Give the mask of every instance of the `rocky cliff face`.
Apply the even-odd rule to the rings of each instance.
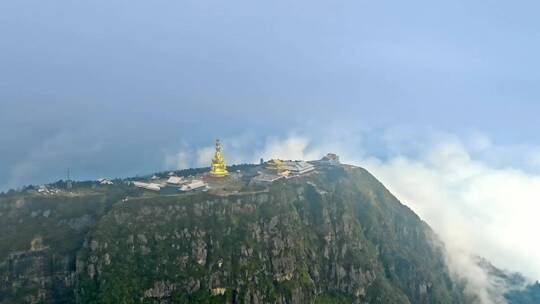
[[[449,278],[443,258],[442,248],[428,226],[409,209],[400,203],[372,176],[361,168],[345,166],[329,166],[309,175],[280,181],[264,188],[247,188],[235,194],[221,195],[201,192],[196,194],[175,196],[141,195],[132,192],[130,201],[121,202],[131,189],[108,187],[90,200],[86,195],[78,198],[81,204],[73,211],[73,198],[66,198],[63,202],[39,201],[32,197],[11,197],[0,202],[1,222],[15,234],[22,228],[19,239],[1,232],[2,250],[0,301],[4,303],[203,303],[465,303],[465,299]]]
[[[114,189],[94,191],[87,191],[85,186],[81,193],[50,196],[45,196],[30,192],[21,192],[9,195],[0,195],[0,303],[74,303],[74,288],[77,282],[76,265],[77,252],[82,248],[84,239],[99,218],[109,210],[113,203],[117,201],[126,193],[130,193],[130,189],[119,187]]]
[[[2,271],[5,275],[1,292],[7,296],[2,301],[11,302],[39,303],[48,302],[66,302],[73,298],[72,291],[75,283],[76,275],[71,265],[75,262],[71,256],[59,256],[54,254],[47,248],[42,248],[16,252],[9,255],[3,267]],[[9,297],[10,293],[13,297]]]

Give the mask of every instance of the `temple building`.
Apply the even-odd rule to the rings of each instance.
[[[328,153],[327,155],[323,157],[320,161],[324,163],[331,164],[339,164],[340,162],[339,157],[337,154],[333,153]]]
[[[284,167],[283,162],[282,160],[277,159],[273,159],[267,162],[266,168],[267,170],[276,175],[286,177],[288,176],[290,172]]]
[[[174,176],[170,176],[166,182],[166,184],[171,185],[177,186],[186,183],[186,182],[182,177]]]
[[[207,184],[204,182],[200,180],[194,180],[196,179],[192,180],[188,183],[182,186],[181,185],[180,191],[189,191],[204,188],[206,188]]]
[[[303,161],[287,161],[283,162],[283,168],[292,174],[299,175],[311,172],[311,171],[315,170],[315,167],[311,164],[307,162]]]
[[[211,170],[209,174],[214,177],[224,177],[229,175],[225,163],[221,150],[221,144],[219,140],[220,139],[217,139],[215,145],[215,152],[211,165]]]

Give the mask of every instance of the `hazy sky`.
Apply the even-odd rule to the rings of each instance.
[[[258,161],[259,157],[316,158],[329,151],[338,152],[344,161],[367,167],[399,198],[428,222],[448,245],[450,264],[460,275],[471,275],[471,289],[476,291],[499,290],[466,259],[467,254],[480,254],[502,268],[518,270],[535,279],[540,279],[540,247],[537,240],[540,187],[540,139],[538,132],[540,105],[540,2],[536,1],[211,1],[64,0],[38,1],[0,1],[0,191],[28,184],[41,184],[64,178],[68,166],[76,179],[130,176],[193,166],[207,166],[215,137],[223,138],[225,157],[229,163]]]
[[[500,1],[136,1],[34,1],[0,1],[0,189],[62,178],[67,167],[71,167],[76,177],[124,176],[168,169],[167,155],[181,148],[208,146],[215,137],[232,138],[243,136],[250,140],[250,147],[260,147],[269,137],[328,128],[367,130],[373,140],[389,129],[444,131],[459,135],[477,132],[488,134],[492,140],[503,145],[536,146],[540,140],[537,135],[540,89],[540,23],[537,17],[540,6],[537,1],[506,2]],[[371,153],[387,153],[373,144]]]

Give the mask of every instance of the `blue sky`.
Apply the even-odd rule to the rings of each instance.
[[[21,1],[0,2],[0,168],[0,188],[47,182],[62,177],[69,166],[79,178],[132,175],[166,169],[163,151],[173,151],[183,146],[198,147],[207,145],[216,137],[232,138],[249,133],[253,147],[263,145],[268,137],[331,127],[366,131],[375,142],[387,129],[436,130],[459,135],[482,132],[501,145],[536,146],[539,140],[535,129],[539,112],[540,29],[536,14],[540,5],[533,1],[515,3],[496,1],[278,1],[265,2],[241,1]],[[368,147],[377,155],[386,153],[385,149],[375,145]]]

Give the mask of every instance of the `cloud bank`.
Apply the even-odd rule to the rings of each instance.
[[[431,225],[447,245],[449,265],[455,274],[468,280],[470,289],[478,294],[483,303],[499,303],[504,301],[500,298],[493,298],[488,295],[496,295],[497,285],[471,259],[471,255],[481,255],[499,267],[520,271],[531,278],[540,279],[540,247],[536,241],[540,225],[538,218],[540,211],[540,175],[525,172],[515,168],[495,168],[478,159],[473,159],[465,143],[458,141],[443,141],[434,144],[431,148],[419,154],[417,158],[398,156],[385,161],[373,157],[366,159],[359,163],[374,173],[402,202],[410,207]]]

